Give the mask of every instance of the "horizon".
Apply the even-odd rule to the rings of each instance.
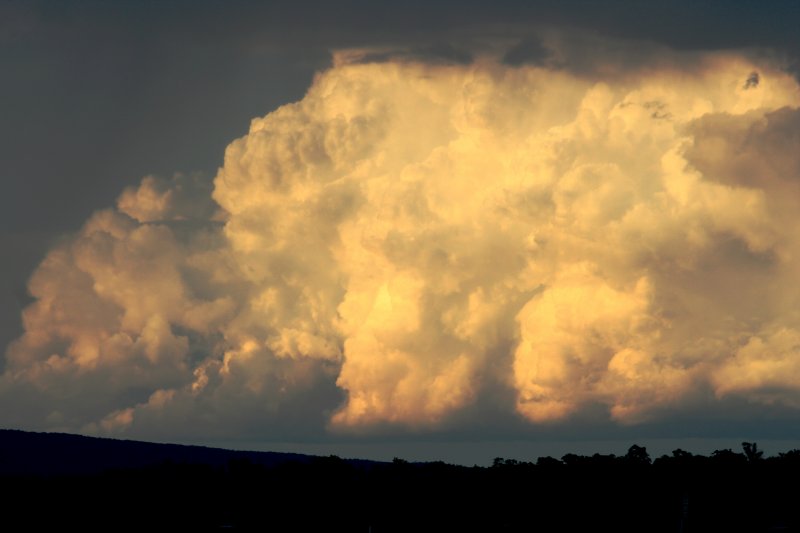
[[[0,431],[12,431],[48,435],[63,435],[162,445],[192,446],[227,451],[287,453],[319,457],[336,457],[347,460],[364,460],[391,463],[395,458],[416,463],[444,462],[451,465],[489,467],[498,458],[523,462],[536,463],[537,459],[549,457],[560,460],[570,454],[589,457],[596,455],[623,457],[632,446],[639,446],[645,449],[652,460],[665,456],[670,457],[674,451],[681,450],[697,456],[711,456],[715,451],[730,450],[740,454],[745,442],[755,443],[766,458],[777,457],[783,453],[800,450],[800,440],[779,440],[749,441],[745,439],[648,439],[632,442],[607,440],[535,441],[512,440],[479,442],[475,441],[439,441],[411,440],[404,442],[375,443],[365,442],[302,442],[298,443],[286,442],[246,442],[232,441],[208,442],[160,440],[145,440],[115,436],[101,436],[53,431],[29,431],[0,427]]]

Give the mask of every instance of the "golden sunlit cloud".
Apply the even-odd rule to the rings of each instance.
[[[22,387],[41,396],[38,425],[107,433],[183,420],[276,419],[305,403],[338,431],[384,423],[431,428],[503,387],[515,393],[511,409],[534,425],[563,420],[589,406],[602,405],[618,423],[638,423],[686,402],[704,387],[720,398],[736,394],[755,402],[800,406],[800,321],[796,277],[800,269],[800,119],[798,83],[780,70],[731,54],[688,57],[685,66],[632,67],[607,78],[544,66],[509,67],[485,58],[468,65],[431,65],[402,60],[360,64],[350,52],[336,56],[334,67],[319,75],[303,99],[252,121],[249,133],[229,145],[211,192],[202,181],[179,176],[169,181],[148,177],[121,195],[115,208],[95,213],[78,234],[51,250],[30,281],[34,301],[24,313],[25,334],[10,346],[0,394],[10,399]]]

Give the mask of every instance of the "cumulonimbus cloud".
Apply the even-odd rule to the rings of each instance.
[[[638,423],[690,400],[699,389],[764,403],[800,407],[800,293],[795,279],[800,267],[800,95],[796,81],[781,70],[731,54],[694,54],[684,67],[639,65],[606,79],[599,73],[579,74],[558,66],[510,66],[480,58],[468,65],[425,64],[399,59],[379,63],[349,62],[347,53],[316,78],[305,98],[252,121],[249,133],[231,143],[213,186],[184,175],[167,181],[149,177],[121,194],[116,207],[95,213],[80,232],[51,250],[30,281],[34,302],[24,312],[25,334],[9,346],[0,391],[4,402],[22,401],[18,414],[3,412],[5,419],[21,425],[106,432],[185,424],[227,428],[259,423],[360,428],[383,424],[431,428],[503,387],[514,392],[511,409],[534,425],[568,419],[589,405],[601,405],[620,423]]]

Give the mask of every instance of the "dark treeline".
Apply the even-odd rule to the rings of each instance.
[[[560,459],[545,456],[532,463],[499,458],[489,467],[468,467],[437,463],[411,463],[398,458],[390,463],[345,460],[337,457],[286,456],[281,460],[230,452],[225,462],[209,451],[215,461],[197,461],[201,455],[158,457],[150,465],[121,466],[77,472],[63,468],[52,473],[20,471],[9,451],[25,456],[25,450],[2,445],[8,434],[0,433],[0,475],[3,485],[4,524],[25,530],[71,526],[87,529],[186,530],[324,531],[381,532],[486,531],[635,531],[639,532],[760,531],[800,531],[800,503],[796,486],[800,469],[800,449],[765,458],[755,443],[743,443],[741,451],[725,449],[704,457],[680,450],[652,460],[645,448],[633,445],[624,456],[567,454]],[[34,453],[48,454],[41,446]]]

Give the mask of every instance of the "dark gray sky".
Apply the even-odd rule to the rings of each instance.
[[[397,46],[445,56],[475,48],[497,36],[519,40],[519,48],[509,58],[524,57],[537,30],[550,27],[569,28],[616,37],[652,41],[680,49],[718,49],[756,46],[777,49],[796,62],[800,40],[796,29],[800,8],[796,2],[639,2],[634,0],[543,2],[414,1],[398,4],[379,2],[90,2],[20,2],[1,0],[0,7],[0,65],[4,77],[0,89],[0,156],[5,192],[0,199],[0,237],[6,257],[1,266],[0,344],[4,345],[19,333],[19,310],[27,302],[25,280],[50,244],[65,232],[74,231],[94,209],[111,204],[123,187],[148,174],[168,176],[175,172],[200,172],[213,177],[228,141],[245,133],[251,119],[302,97],[315,72],[328,65],[331,49],[350,46]]]
[[[123,189],[149,174],[199,173],[210,179],[222,163],[223,151],[230,141],[246,133],[251,119],[302,97],[316,72],[329,66],[331,50],[344,47],[380,47],[436,61],[468,61],[475,52],[498,41],[509,43],[508,63],[540,60],[542,52],[536,36],[549,28],[626,40],[637,40],[681,50],[702,50],[747,48],[768,49],[786,58],[791,69],[800,64],[800,4],[792,1],[682,1],[674,2],[608,1],[515,1],[301,2],[144,1],[140,2],[20,2],[0,0],[0,178],[4,191],[0,198],[0,347],[21,334],[20,312],[29,301],[26,281],[47,250],[62,237],[77,230],[94,210],[111,205]],[[653,430],[655,438],[669,432]]]

